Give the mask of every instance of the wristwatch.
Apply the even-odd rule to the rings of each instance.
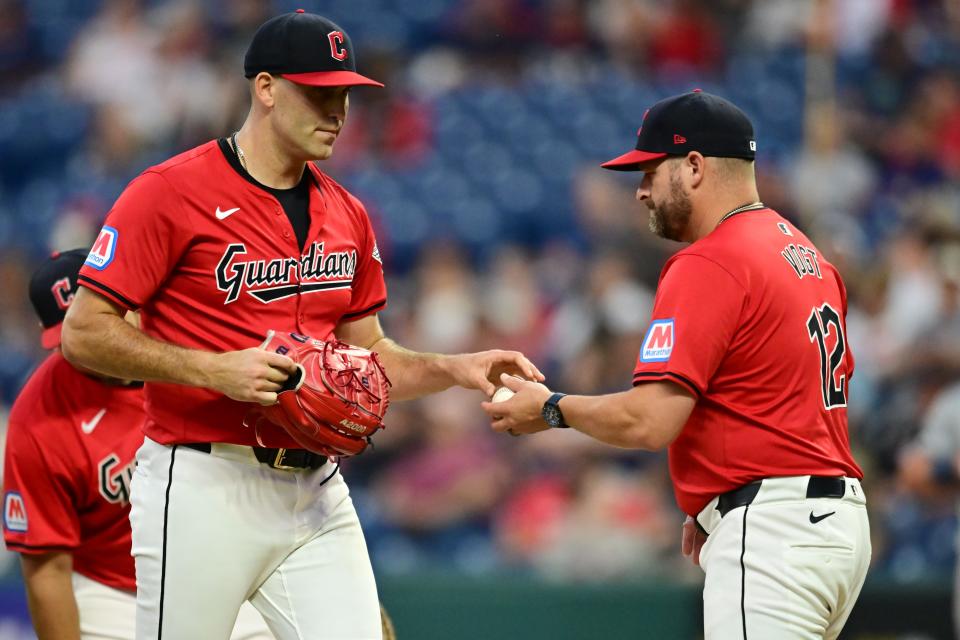
[[[552,394],[544,404],[541,412],[542,416],[549,427],[554,428],[569,428],[569,425],[565,424],[562,412],[559,406],[559,402],[566,394],[557,392]]]

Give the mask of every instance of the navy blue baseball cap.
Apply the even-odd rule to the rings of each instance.
[[[602,164],[603,168],[621,171],[639,171],[642,163],[670,156],[683,156],[692,151],[697,151],[706,156],[741,158],[751,160],[755,159],[756,145],[752,123],[745,113],[728,100],[699,90],[695,90],[659,101],[644,113],[635,149]]]
[[[42,326],[41,345],[46,349],[52,349],[60,344],[61,327],[67,311],[78,289],[78,275],[90,249],[75,249],[69,251],[55,252],[36,269],[29,282],[29,297]]]
[[[258,28],[246,52],[244,64],[246,78],[252,78],[262,71],[279,76],[298,84],[314,86],[346,86],[365,85],[382,87],[383,84],[357,73],[355,50],[346,32],[333,22],[321,16],[299,9],[294,12],[280,15],[270,19]]]

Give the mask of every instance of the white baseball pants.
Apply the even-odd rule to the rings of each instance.
[[[136,597],[133,593],[113,588],[74,572],[72,576],[73,588],[79,612],[81,640],[133,640],[135,636]],[[245,603],[240,609],[234,629],[230,636],[231,640],[269,640],[273,639],[262,617],[249,603]]]
[[[137,454],[137,466],[131,488],[133,547],[137,573],[137,640],[227,640],[241,604],[248,600],[261,613],[277,640],[381,640],[381,626],[377,590],[362,531],[347,487],[335,464],[329,462],[316,470],[277,470],[257,461],[249,447],[213,444],[211,454],[184,447],[161,445],[147,438]]]
[[[704,590],[704,631],[706,640],[832,640],[838,636],[855,603],[865,579],[871,556],[871,545],[864,493],[858,480],[845,477],[846,488],[843,498],[806,498],[809,476],[765,479],[751,504],[733,509],[721,518],[716,498],[696,517],[709,535],[701,551],[700,562],[706,576]]]

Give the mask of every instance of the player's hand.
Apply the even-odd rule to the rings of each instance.
[[[250,348],[243,350],[215,354],[208,370],[209,382],[206,386],[222,393],[232,399],[245,402],[255,402],[265,406],[277,403],[277,393],[286,379],[298,369],[292,359],[281,354],[269,352],[259,348]]]
[[[501,374],[507,373],[520,376],[526,379],[541,381],[545,379],[537,367],[520,352],[500,350],[491,350],[481,352],[451,356],[448,361],[449,371],[456,384],[464,388],[480,390],[490,397],[500,383]]]
[[[700,553],[703,546],[707,539],[707,535],[698,527],[694,518],[688,515],[683,525],[682,532],[681,549],[684,556],[689,558],[694,565],[700,566]]]
[[[491,426],[494,431],[518,435],[534,433],[550,428],[543,419],[541,412],[544,404],[552,393],[545,385],[506,374],[501,374],[499,383],[515,392],[514,396],[503,402],[482,402],[481,407],[491,418]]]

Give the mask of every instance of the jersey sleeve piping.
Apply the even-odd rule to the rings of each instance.
[[[22,553],[35,554],[40,554],[59,551],[70,552],[78,547],[66,545],[32,545],[6,540],[5,545],[8,550]]]
[[[346,320],[353,320],[361,318],[380,310],[386,306],[386,300],[382,300],[360,311],[345,314],[341,317],[341,321]]]
[[[141,306],[107,286],[100,283],[86,275],[78,275],[79,284],[109,299],[119,305],[128,310],[135,310]]]
[[[633,375],[633,387],[648,381],[667,380],[680,384],[689,390],[697,397],[702,397],[703,393],[692,380],[682,375],[668,371],[666,372],[638,372]]]

